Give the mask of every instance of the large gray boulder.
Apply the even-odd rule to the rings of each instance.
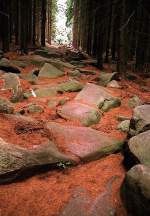
[[[116,72],[111,73],[101,72],[99,78],[99,85],[105,86],[110,82],[113,80],[119,79],[118,78],[118,73]]]
[[[100,121],[101,115],[101,114],[98,109],[95,108],[91,106],[81,103],[74,101],[67,103],[61,107],[60,106],[57,110],[57,113],[63,118],[69,120],[78,121],[84,126],[90,126],[94,124],[96,124]]]
[[[138,106],[134,109],[133,116],[131,122],[130,133],[132,134],[134,131],[134,134],[139,134],[137,133],[143,132],[150,129],[150,105],[146,104],[148,105],[144,105]]]
[[[80,158],[80,160],[85,161],[90,161],[98,159],[111,154],[113,153],[121,150],[123,145],[123,142],[119,140],[116,140],[108,136],[108,134],[95,130],[91,128],[84,127],[68,126],[70,127],[64,125],[52,122],[46,124],[46,126],[49,131],[50,135],[50,138],[59,146],[60,143],[65,148],[67,152],[71,152],[74,155]]]
[[[121,190],[121,196],[124,202],[128,212],[128,215],[135,216],[146,216],[150,215],[150,168],[147,167],[143,165],[136,165],[130,170],[128,172],[122,185]]]
[[[3,81],[4,79],[4,84],[3,89],[11,89],[13,94],[11,98],[12,103],[13,102],[17,102],[22,99],[23,95],[23,91],[20,81],[19,77],[16,74],[12,73],[7,73],[3,75],[2,76]]]
[[[52,164],[56,164],[60,162],[70,161],[73,162],[72,158],[60,152],[55,145],[51,142],[50,143],[46,145],[42,145],[36,149],[30,150],[23,148],[13,144],[7,143],[2,139],[0,137],[0,183],[8,182],[13,180],[24,171],[33,168],[44,165]]]
[[[41,69],[39,73],[39,77],[48,78],[56,78],[64,75],[64,72],[58,69],[54,66],[52,64],[46,63],[45,63],[43,67]]]
[[[128,143],[129,152],[128,157],[130,156],[131,160],[136,163],[140,163],[150,167],[150,130],[147,131],[142,133],[138,135],[131,138]]]
[[[9,60],[5,58],[2,58],[0,61],[0,69],[5,71],[8,72],[16,73],[20,73],[20,71],[18,67],[12,62]]]

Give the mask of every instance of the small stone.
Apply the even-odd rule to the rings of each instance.
[[[115,88],[121,89],[122,88],[116,80],[113,80],[106,85],[108,86],[106,87]]]
[[[129,132],[130,126],[130,120],[124,120],[126,121],[122,121],[118,126],[117,129],[123,132]]]
[[[134,96],[133,97],[129,99],[128,104],[130,108],[134,108],[143,104],[142,100],[136,95]]]
[[[101,109],[103,112],[108,112],[110,109],[118,107],[121,105],[121,100],[118,98],[111,98],[113,99],[106,100],[105,99],[104,104]]]
[[[119,115],[118,117],[117,115],[117,120],[120,121],[130,120],[132,118],[125,116]]]
[[[150,167],[150,136],[150,130],[149,130],[145,132],[144,132],[133,137],[129,140],[128,145],[129,149],[129,153],[128,155],[135,164],[138,163],[140,163],[149,167]]]

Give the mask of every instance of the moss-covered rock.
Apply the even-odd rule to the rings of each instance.
[[[128,104],[128,105],[130,108],[134,108],[143,104],[142,100],[136,95],[134,96],[133,97],[129,99]]]
[[[103,112],[106,112],[113,108],[119,107],[121,104],[121,100],[118,98],[112,98],[108,100],[105,100],[103,105],[101,109]]]
[[[67,81],[62,83],[57,86],[57,90],[60,92],[77,92],[81,90],[84,86],[83,84],[75,80],[69,80]]]
[[[124,120],[126,121],[122,121],[118,126],[117,129],[123,132],[129,132],[130,128],[130,120]]]

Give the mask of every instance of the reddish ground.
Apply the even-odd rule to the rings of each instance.
[[[125,174],[124,168],[122,164],[123,158],[122,154],[115,154],[100,160],[86,164],[79,165],[75,167],[64,170],[49,171],[43,174],[39,174],[33,177],[31,177],[25,180],[7,185],[0,185],[0,216],[57,216],[71,196],[76,188],[81,187],[87,190],[89,194],[93,199],[105,190],[108,180],[113,176],[117,176],[117,177],[112,186],[112,204],[117,210],[117,216],[126,216],[126,212],[122,206],[119,193],[120,186]],[[132,111],[128,106],[128,99],[135,94],[139,96],[144,102],[149,102],[150,94],[141,90],[140,85],[130,81],[121,80],[120,85],[124,88],[120,89],[110,89],[114,96],[119,96],[122,101],[122,105],[118,108],[112,110],[105,114],[99,124],[92,126],[96,129],[107,133],[115,138],[122,139],[126,137],[125,133],[120,132],[116,129],[118,122],[116,117],[119,115],[127,116],[131,117]],[[0,114],[0,136],[9,142],[28,148],[32,148],[36,145],[45,144],[48,140],[43,129],[39,129],[34,131],[29,130],[22,133],[17,133],[16,127],[19,123],[11,118],[9,118],[2,114]],[[44,113],[40,114],[30,114],[26,113],[25,116],[30,116],[38,120],[48,121],[52,120],[67,125],[79,125],[79,122],[72,122],[61,119],[56,113],[56,110],[52,110],[46,107],[50,97],[42,99],[36,98],[31,98],[15,105],[16,112],[31,102],[36,102],[44,107]],[[68,78],[66,70],[66,76],[58,79],[54,79],[50,80],[46,79],[42,79],[38,81],[37,85],[44,86],[53,83],[60,83]],[[11,95],[11,91],[6,91],[0,90],[0,96],[8,99]],[[92,81],[96,76],[83,76],[81,81],[84,83]],[[58,97],[68,96],[70,100],[74,98],[77,93],[66,93]],[[22,81],[23,89],[30,89],[31,85],[26,81]],[[26,73],[31,70],[33,66],[25,68],[22,73]],[[0,86],[2,86],[2,82],[0,80]],[[139,82],[142,82],[139,78]]]

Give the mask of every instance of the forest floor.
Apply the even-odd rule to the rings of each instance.
[[[63,169],[52,170],[48,170],[25,179],[14,182],[13,183],[0,186],[0,216],[51,216],[64,215],[63,210],[67,204],[71,202],[72,198],[79,198],[81,202],[85,199],[85,203],[96,203],[100,196],[107,190],[108,182],[114,179],[111,185],[111,192],[109,195],[109,201],[111,205],[116,211],[116,215],[121,216],[126,216],[126,212],[123,206],[120,196],[120,188],[126,172],[123,162],[123,155],[120,153],[115,153],[98,160]],[[128,134],[118,131],[117,127],[119,123],[117,119],[117,115],[132,117],[133,109],[128,106],[128,101],[132,96],[137,95],[144,103],[149,101],[150,93],[141,88],[142,84],[150,87],[150,82],[145,82],[144,78],[137,76],[137,82],[121,79],[119,82],[121,89],[105,87],[111,91],[113,96],[121,98],[121,106],[113,109],[103,114],[101,121],[97,124],[90,127],[106,133],[113,138],[124,140]],[[38,131],[30,131],[22,134],[17,134],[15,130],[15,121],[8,119],[2,114],[0,114],[0,137],[10,143],[31,149],[36,146],[47,142],[47,138],[43,134]],[[15,108],[16,112],[25,107],[30,103],[35,103],[44,107],[44,113],[25,113],[24,116],[29,116],[35,119],[45,121],[51,121],[63,124],[69,126],[71,125],[80,126],[79,122],[65,120],[56,114],[56,109],[59,105],[55,108],[52,109],[47,106],[47,102],[52,98],[50,97],[39,98],[31,97],[30,98],[15,104]],[[39,78],[35,84],[42,87],[54,83],[58,84],[69,79],[68,74],[69,69],[66,69],[63,77],[52,79]],[[88,66],[83,69],[96,70],[96,75],[83,75],[77,80],[83,83],[95,82],[101,71],[93,66]],[[71,100],[79,93],[77,92],[69,92],[56,96],[59,98],[66,96]],[[10,90],[0,90],[0,97],[9,99],[12,94]],[[20,80],[24,90],[28,90],[34,86],[26,80]],[[21,74],[28,74],[34,67],[38,67],[34,65],[29,65],[22,70]],[[7,56],[8,58],[17,60],[20,56],[10,52]],[[109,66],[105,64],[105,71],[111,72]],[[78,206],[78,201],[77,199],[73,211],[75,211]],[[103,207],[105,210],[107,204],[103,203]],[[0,84],[2,88],[3,83],[0,79]],[[26,56],[26,58],[30,58],[30,56]]]

